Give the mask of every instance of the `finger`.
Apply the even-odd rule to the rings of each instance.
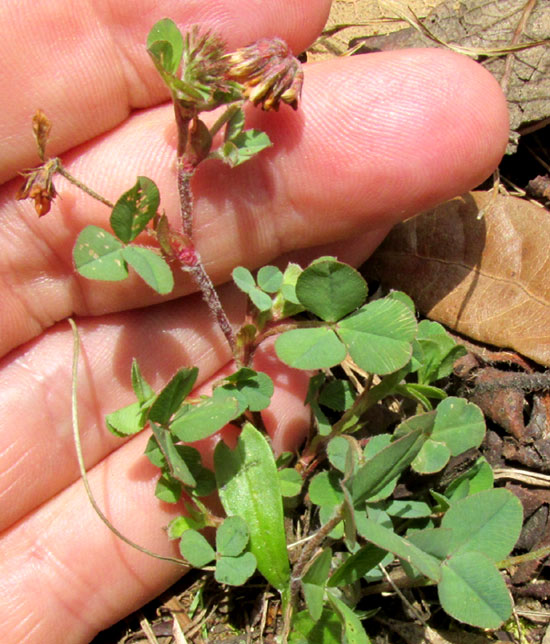
[[[372,228],[379,229],[473,187],[490,174],[503,152],[508,132],[506,104],[497,82],[482,68],[464,57],[437,50],[417,50],[366,55],[308,67],[302,109],[296,113],[289,110],[273,115],[254,112],[250,122],[268,130],[275,146],[250,162],[232,170],[214,163],[201,166],[196,177],[196,244],[214,282],[225,282],[235,264],[257,267],[285,252],[353,237]],[[147,305],[160,299],[135,278],[119,283],[100,284],[75,277],[70,253],[77,233],[88,223],[108,227],[108,209],[75,193],[74,187],[60,188],[62,197],[51,216],[38,221],[29,204],[13,206],[14,185],[2,195],[5,226],[0,233],[0,297],[10,312],[0,343],[4,353],[71,313],[94,314]],[[159,108],[133,117],[117,131],[68,157],[69,170],[111,197],[134,183],[136,174],[149,174],[160,185],[165,211],[177,219],[178,206],[174,189],[173,136],[165,134],[170,122],[170,109]],[[193,286],[181,279],[172,296],[191,291]]]
[[[3,621],[8,644],[25,641],[31,644],[42,642],[61,642],[75,644],[89,642],[97,632],[108,626],[158,594],[185,572],[180,566],[156,560],[134,550],[119,540],[103,525],[93,510],[80,482],[67,489],[0,537],[0,615]],[[127,537],[142,546],[165,556],[179,556],[174,544],[169,542],[163,528],[184,509],[161,503],[154,498],[156,472],[143,455],[147,438],[145,434],[129,442],[90,472],[90,484],[98,503],[111,522]],[[40,578],[40,601],[36,602],[36,580]]]
[[[86,467],[91,467],[121,445],[121,440],[106,429],[105,415],[136,400],[130,380],[130,364],[136,359],[146,379],[155,391],[159,391],[179,368],[186,365],[199,365],[198,386],[211,378],[218,379],[219,369],[232,358],[226,341],[201,298],[196,295],[164,304],[102,318],[77,319],[81,345],[81,355],[77,391],[82,442]],[[0,438],[0,532],[75,481],[79,477],[69,410],[71,406],[71,370],[73,339],[68,324],[62,323],[49,330],[38,340],[11,354],[0,363],[0,412],[3,422]],[[307,386],[302,371],[281,368],[268,342],[256,353],[255,368],[271,375],[276,386],[272,406],[284,411],[280,419],[267,409],[263,415],[275,451],[296,450],[303,437],[303,427],[308,425],[309,413],[303,405]],[[331,254],[357,265],[363,258],[364,249],[377,242],[383,235],[378,232],[373,242],[371,231],[353,241],[286,255],[278,262],[282,270],[290,260],[304,266],[315,257]],[[225,310],[236,326],[243,320],[244,300],[234,289],[224,286],[220,291]]]
[[[89,641],[96,633],[154,597],[176,580],[183,570],[177,566],[155,560],[131,549],[112,535],[93,512],[81,484],[77,482],[54,497],[0,536],[0,617],[11,642],[63,641],[69,644]],[[183,507],[160,503],[153,495],[158,471],[149,464],[143,454],[148,435],[140,434],[109,455],[90,472],[90,482],[95,497],[111,522],[128,538],[142,546],[163,555],[176,556],[174,545],[169,543],[163,529],[173,517],[183,513]],[[285,409],[274,410],[280,432],[290,438],[278,442],[281,449],[290,449],[297,436],[290,437],[286,424],[291,421],[293,432],[297,430],[296,421]],[[303,436],[308,423],[308,414],[304,414],[303,403],[292,400],[291,405],[306,421],[300,429]],[[37,602],[33,589],[38,577],[41,583],[41,602]],[[284,399],[274,403],[288,405],[289,397],[285,394]]]
[[[127,3],[105,0],[82,4],[76,12],[68,0],[39,3],[11,0],[4,3],[0,11],[4,37],[0,41],[1,72],[0,77],[0,94],[3,98],[3,117],[0,123],[0,183],[14,176],[17,171],[37,163],[36,147],[30,133],[30,119],[38,107],[55,120],[49,152],[53,156],[112,129],[125,120],[133,109],[147,107],[166,100],[168,96],[145,49],[147,34],[156,21],[169,16],[182,28],[194,24],[200,24],[220,35],[231,49],[245,45],[261,37],[280,35],[298,52],[308,46],[320,32],[326,20],[330,6],[330,0],[277,0],[260,4],[251,0],[181,1],[171,0],[160,4],[149,0]]]
[[[94,320],[77,320],[82,348],[78,378],[78,412],[82,447],[86,465],[89,469],[122,445],[122,440],[106,430],[105,415],[135,401],[130,379],[131,362],[136,359],[146,380],[158,392],[180,367],[197,365],[199,369],[197,385],[204,385],[208,394],[212,384],[225,376],[220,370],[231,358],[228,346],[205,306],[198,298],[192,297],[184,302],[178,301],[128,314],[113,315],[98,322]],[[67,324],[61,324],[22,352],[0,370],[0,410],[3,420],[0,436],[0,532],[79,478],[70,413],[71,392],[72,335]],[[264,419],[267,430],[272,435],[274,451],[295,450],[302,441],[309,424],[309,412],[304,406],[309,375],[304,372],[286,367],[277,360],[270,343],[263,343],[256,353],[254,367],[270,375],[275,385],[275,392]],[[234,292],[226,292],[222,297],[227,311],[235,318],[244,312],[242,299]],[[281,416],[274,412],[284,410]]]

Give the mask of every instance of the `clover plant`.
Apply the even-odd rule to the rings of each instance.
[[[28,172],[18,198],[33,198],[39,215],[46,214],[56,194],[52,179],[58,173],[110,207],[110,230],[88,225],[77,237],[73,254],[76,271],[92,280],[123,280],[133,270],[159,295],[173,291],[175,269],[190,273],[224,333],[235,359],[235,371],[218,382],[211,395],[198,397],[193,392],[199,369],[184,364],[160,391],[153,391],[134,360],[130,376],[137,401],[106,416],[107,428],[119,437],[150,430],[146,456],[160,470],[156,493],[163,502],[178,503],[185,494],[185,511],[167,527],[168,538],[178,540],[183,563],[212,569],[219,583],[242,586],[257,570],[282,597],[281,641],[319,644],[368,642],[370,606],[359,598],[382,581],[387,568],[393,585],[435,585],[444,611],[469,625],[494,629],[511,616],[511,597],[497,566],[511,552],[522,526],[522,506],[510,491],[494,488],[489,466],[482,459],[446,489],[434,489],[420,497],[394,498],[396,485],[412,472],[420,477],[442,471],[451,458],[480,445],[486,432],[482,412],[473,404],[448,395],[441,384],[462,350],[437,322],[417,322],[412,301],[400,292],[369,300],[367,284],[358,271],[332,257],[320,257],[304,268],[290,263],[285,270],[265,265],[255,275],[242,266],[233,270],[234,283],[249,299],[246,323],[237,332],[232,328],[194,244],[191,179],[200,164],[214,158],[233,167],[248,161],[271,144],[265,133],[246,128],[243,107],[247,101],[268,110],[277,110],[281,102],[297,108],[302,82],[301,66],[281,40],[263,40],[229,54],[216,36],[194,28],[184,34],[168,18],[155,24],[147,39],[147,51],[171,94],[178,134],[177,175],[182,227],[176,228],[160,208],[160,194],[153,180],[141,176],[113,205],[69,174],[59,160],[44,156],[50,124],[41,112],[33,120],[42,166]],[[313,421],[311,437],[300,453],[275,458],[258,413],[269,406],[274,387],[269,376],[251,367],[256,348],[273,335],[278,358],[291,367],[313,371],[307,398]],[[313,508],[312,532],[290,564],[284,514],[296,515],[304,500]],[[194,443],[219,431],[230,422],[242,429],[234,450],[220,440],[215,450],[213,472],[204,465]],[[403,419],[395,428],[381,430],[367,418],[370,410],[389,401],[401,401]],[[216,490],[226,515],[217,516],[204,501]],[[209,127],[200,116],[216,108],[219,114]],[[215,527],[215,543],[209,543],[200,530]]]

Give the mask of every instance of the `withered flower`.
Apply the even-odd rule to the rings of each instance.
[[[262,39],[246,47],[239,49],[228,55],[230,65],[227,77],[240,83],[245,87],[245,96],[255,105],[260,105],[265,110],[278,110],[281,101],[290,105],[293,109],[297,109],[303,83],[303,71],[300,63],[293,55],[287,44],[280,37],[271,39]]]
[[[40,216],[46,215],[49,211],[53,200],[57,195],[52,179],[58,168],[58,159],[53,159],[48,161],[40,167],[20,172],[25,178],[25,182],[16,193],[16,199],[20,200],[29,198],[34,200],[36,213]]]

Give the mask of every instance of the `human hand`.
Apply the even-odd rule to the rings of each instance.
[[[170,16],[181,27],[198,22],[218,31],[232,49],[264,36],[280,35],[298,52],[309,45],[321,29],[331,3],[327,0],[277,0],[259,5],[242,0],[165,2],[161,10],[150,0],[127,3],[100,1],[80,7],[76,16],[69,0],[33,3],[30,16],[13,0],[4,4],[0,86],[4,111],[0,129],[0,288],[0,410],[0,615],[5,642],[82,642],[161,592],[181,574],[181,569],[129,549],[107,530],[92,510],[79,480],[70,423],[71,335],[65,317],[76,314],[83,344],[79,394],[83,448],[94,494],[112,522],[131,539],[161,554],[175,554],[162,529],[179,509],[158,502],[153,494],[157,473],[142,455],[147,436],[140,435],[124,443],[104,430],[104,414],[133,400],[129,379],[130,360],[135,356],[150,383],[158,390],[180,365],[198,364],[202,383],[215,379],[230,357],[226,344],[198,295],[187,295],[194,287],[182,276],[174,294],[187,296],[164,303],[138,279],[108,284],[82,280],[74,271],[70,254],[77,234],[90,222],[108,228],[109,210],[58,179],[59,196],[47,217],[38,220],[31,202],[16,202],[17,171],[37,163],[29,119],[39,106],[54,123],[49,153],[62,156],[68,170],[111,200],[132,185],[137,174],[149,175],[160,188],[163,208],[172,216],[178,211],[175,184],[175,130],[166,93],[144,49],[146,34],[157,19]],[[502,154],[508,135],[506,106],[497,84],[483,69],[467,59],[441,50],[414,50],[345,58],[307,67],[302,103],[298,113],[284,107],[275,115],[250,110],[250,123],[267,131],[275,145],[251,162],[232,170],[213,163],[203,165],[195,178],[197,247],[214,282],[223,283],[237,264],[256,267],[268,262],[292,260],[304,264],[317,254],[333,254],[356,265],[368,256],[395,222],[473,187],[490,174]],[[275,367],[268,352],[260,357],[278,387],[266,421],[278,450],[297,446],[307,429],[307,415],[303,407],[304,380],[300,373]],[[236,324],[240,309],[231,286],[223,286],[220,293]]]

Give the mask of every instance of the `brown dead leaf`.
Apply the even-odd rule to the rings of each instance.
[[[432,11],[423,23],[433,36],[446,43],[474,49],[489,49],[511,45],[526,4],[526,0],[462,0],[458,3],[454,0],[446,0]],[[516,144],[519,137],[518,130],[550,117],[550,47],[543,45],[514,53],[510,76],[506,84],[512,136]],[[364,46],[360,51],[375,51],[416,47],[433,47],[435,42],[410,27],[385,36],[370,36],[366,38],[356,38],[350,45],[358,44],[361,40]],[[517,44],[548,40],[550,36],[550,2],[542,0],[535,4]],[[483,64],[500,82],[505,74],[506,56],[488,57]],[[515,151],[511,145],[509,152]],[[403,2],[404,8],[409,3]]]
[[[404,291],[412,297],[421,313],[464,335],[489,344],[510,348],[546,366],[550,366],[550,212],[519,198],[502,196],[492,197],[486,192],[474,192],[458,198],[396,226],[365,266],[367,276],[379,279],[385,286]],[[487,212],[482,219],[476,219],[481,208]]]

